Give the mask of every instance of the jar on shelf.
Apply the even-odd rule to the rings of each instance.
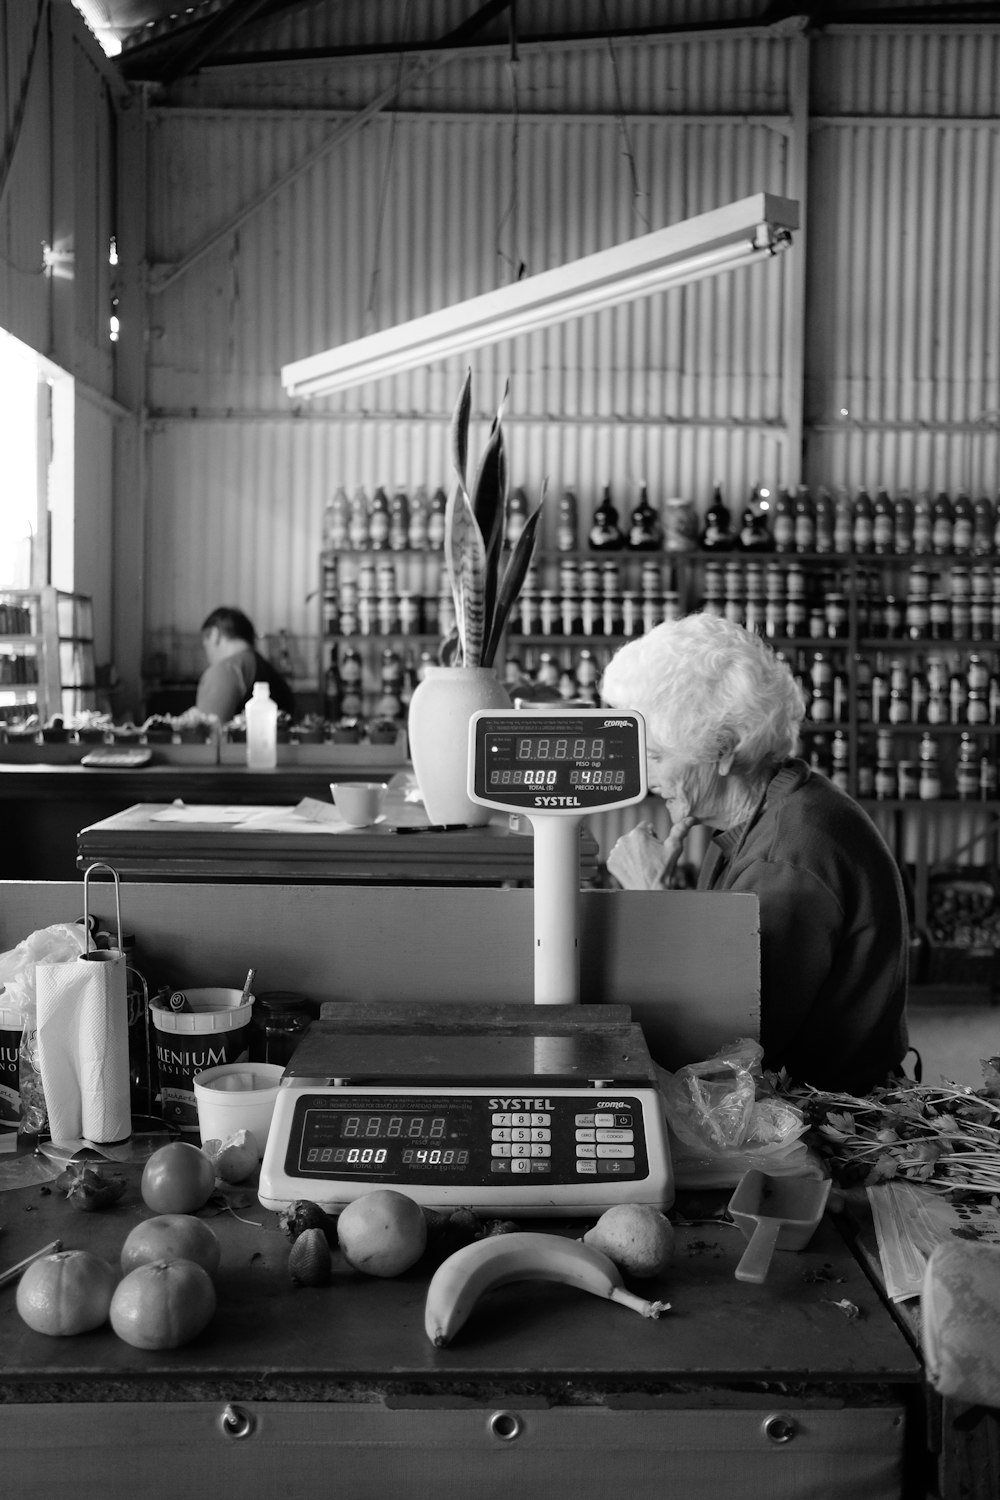
[[[890,800],[895,798],[898,786],[895,762],[890,759],[879,759],[876,766],[874,781],[874,792],[876,800]]]
[[[551,589],[544,589],[540,591],[539,602],[539,621],[541,635],[553,635],[558,632],[560,617],[560,604],[558,592]]]
[[[831,638],[838,638],[847,634],[848,622],[848,609],[845,595],[841,593],[829,593],[826,598],[824,612],[826,635]]]
[[[927,634],[930,639],[937,641],[951,639],[951,615],[950,602],[947,595],[940,593],[934,593],[930,596],[928,608]]]
[[[588,636],[602,633],[602,609],[601,600],[595,596],[588,594],[583,594],[580,601],[580,619],[581,633]]]
[[[898,761],[897,770],[897,789],[900,800],[917,798],[919,785],[917,768],[913,761]]]
[[[960,739],[956,769],[956,794],[960,800],[975,800],[979,795],[979,757],[973,737],[967,733],[963,733]]]
[[[899,639],[903,636],[904,612],[899,602],[894,595],[887,595],[882,606],[883,630],[884,636],[889,639]]]
[[[919,768],[918,795],[921,800],[931,801],[939,799],[942,794],[942,786],[938,743],[933,735],[926,733],[921,738],[919,750]]]

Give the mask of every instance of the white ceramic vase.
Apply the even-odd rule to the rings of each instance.
[[[429,666],[413,693],[409,707],[408,731],[411,760],[429,821],[435,825],[484,825],[490,820],[491,810],[471,802],[467,794],[469,720],[479,710],[511,708],[511,701],[494,668]]]

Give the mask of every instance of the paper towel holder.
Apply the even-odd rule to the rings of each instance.
[[[124,956],[123,933],[121,915],[120,892],[120,879],[117,871],[107,863],[97,862],[89,866],[84,872],[83,881],[84,923],[86,949],[79,957],[86,960],[100,962],[107,962],[114,956],[110,951],[97,949],[90,951],[91,930],[89,915],[89,878],[96,870],[103,870],[111,875],[114,883],[117,931],[117,954]]]

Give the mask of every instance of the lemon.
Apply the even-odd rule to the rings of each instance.
[[[212,1164],[219,1179],[230,1184],[240,1183],[250,1177],[257,1167],[261,1158],[259,1146],[252,1130],[241,1129],[222,1139],[211,1139],[203,1143],[202,1149]]]
[[[609,1208],[583,1236],[584,1242],[607,1255],[623,1273],[639,1278],[653,1277],[664,1271],[672,1259],[674,1244],[674,1229],[668,1218],[649,1204],[620,1204]]]
[[[340,1214],[337,1224],[339,1247],[346,1261],[355,1269],[374,1276],[394,1277],[412,1266],[423,1255],[427,1241],[427,1222],[421,1207],[405,1194],[389,1189],[378,1189],[354,1199]]]

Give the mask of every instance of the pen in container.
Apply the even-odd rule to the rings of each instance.
[[[248,971],[240,999],[240,1004],[246,1004],[250,997],[255,977],[255,970],[251,967]]]

